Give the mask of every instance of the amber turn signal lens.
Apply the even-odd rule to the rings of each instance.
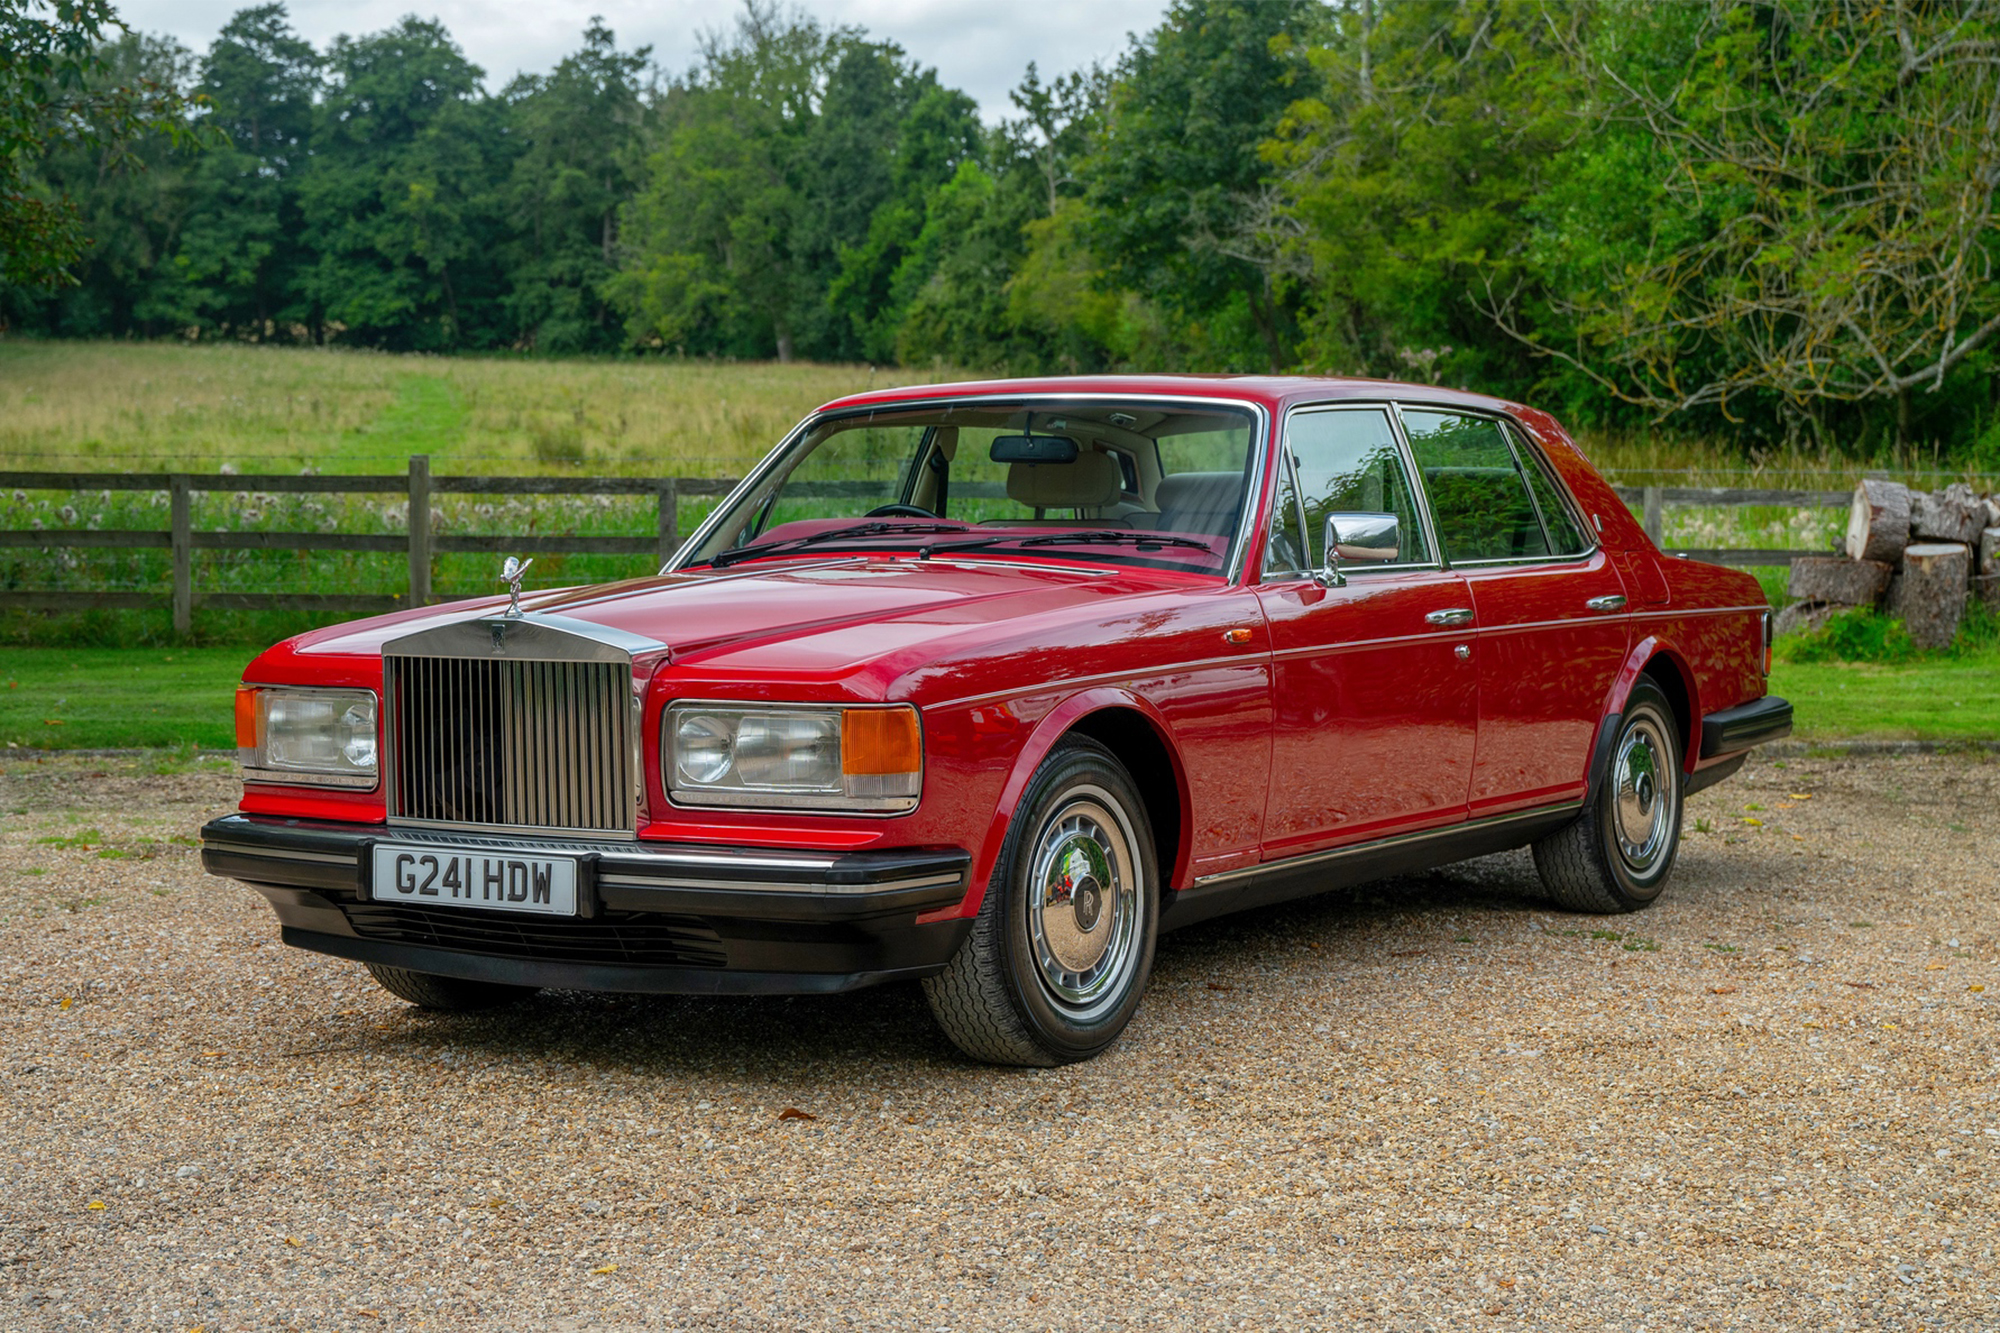
[[[842,772],[848,775],[880,775],[916,773],[921,770],[921,745],[917,714],[913,708],[889,708],[847,709],[842,712]]]
[[[235,693],[235,727],[237,744],[240,750],[253,750],[259,743],[257,732],[257,691],[254,687],[240,686]]]

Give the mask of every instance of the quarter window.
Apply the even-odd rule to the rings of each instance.
[[[1341,512],[1395,516],[1396,546],[1342,547],[1343,568],[1352,573],[1377,565],[1427,564],[1433,560],[1388,414],[1380,408],[1310,410],[1292,413],[1287,424],[1286,443],[1296,469],[1298,489],[1290,473],[1281,471],[1272,538],[1266,556],[1266,573],[1293,573],[1322,568],[1325,560],[1324,537],[1327,515]],[[1306,528],[1299,531],[1299,502],[1302,496]]]
[[[1557,556],[1574,556],[1587,552],[1593,544],[1579,524],[1572,508],[1567,502],[1548,462],[1515,434],[1515,447],[1522,461],[1552,549]]]
[[[1499,424],[1488,419],[1426,409],[1405,409],[1402,415],[1430,503],[1439,541],[1448,560],[1459,562],[1548,558],[1552,549],[1512,447]]]

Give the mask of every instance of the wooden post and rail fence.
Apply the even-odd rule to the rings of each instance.
[[[432,559],[439,553],[644,555],[663,565],[680,543],[680,500],[721,497],[738,484],[734,478],[434,476],[427,456],[415,456],[404,475],[263,475],[151,473],[0,472],[0,490],[167,492],[170,526],[161,530],[0,529],[0,549],[168,549],[172,555],[170,592],[0,589],[0,609],[52,611],[171,608],[176,633],[190,633],[194,609],[290,609],[348,613],[379,612],[432,602]],[[196,592],[193,553],[198,550],[280,550],[405,553],[409,570],[408,594]],[[658,512],[652,536],[446,535],[432,530],[432,497],[447,494],[508,495],[610,495],[652,498]],[[191,498],[197,493],[395,495],[407,497],[407,531],[401,534],[194,530]],[[1666,507],[1731,507],[1848,508],[1852,491],[1647,486],[1614,488],[1638,513],[1655,544],[1661,543]],[[1728,548],[1672,550],[1668,553],[1737,566],[1782,565],[1823,550]],[[855,483],[822,483],[829,494]]]

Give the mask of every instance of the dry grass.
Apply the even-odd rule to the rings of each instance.
[[[890,375],[859,366],[669,361],[450,358],[266,347],[0,341],[0,469],[213,469],[226,463],[240,471],[399,471],[412,453],[429,453],[437,471],[458,473],[577,471],[637,474],[735,472],[761,456],[810,409],[833,397],[890,382]]]

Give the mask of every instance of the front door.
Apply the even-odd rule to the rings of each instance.
[[[1286,424],[1286,449],[1259,595],[1271,632],[1275,713],[1272,764],[1264,832],[1264,858],[1270,861],[1390,834],[1463,821],[1474,754],[1477,672],[1472,656],[1471,599],[1462,577],[1441,568],[1415,498],[1403,453],[1386,406],[1296,409]],[[1366,546],[1341,544],[1344,586],[1324,586],[1313,575],[1325,567],[1324,529],[1328,514],[1372,515],[1375,537]],[[1395,544],[1383,544],[1384,516],[1395,519]]]
[[[1470,817],[1478,818],[1581,799],[1585,791],[1592,742],[1614,679],[1628,651],[1631,627],[1625,587],[1609,558],[1596,546],[1550,470],[1523,435],[1500,419],[1408,406],[1401,414],[1428,496],[1444,557],[1469,586],[1476,627],[1474,650],[1479,672],[1478,738],[1469,797]]]

